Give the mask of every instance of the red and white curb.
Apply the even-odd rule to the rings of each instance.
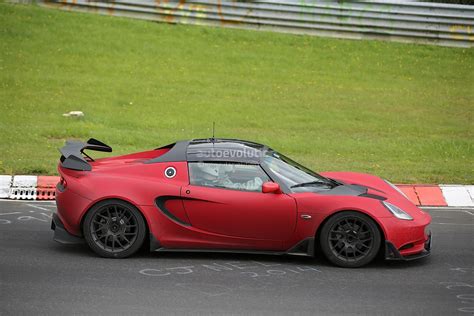
[[[420,184],[414,185],[400,184],[396,186],[415,204],[420,206],[451,207],[474,207],[474,185],[426,185]],[[16,176],[0,175],[0,199],[35,200],[55,200],[55,186],[59,181],[59,177],[55,176],[36,176],[20,175]]]
[[[434,206],[465,207],[474,207],[474,185],[446,185],[442,184],[438,185],[408,185],[400,184],[402,185],[397,185],[414,204],[421,206]]]
[[[55,186],[59,181],[59,177],[55,176],[36,176],[20,175],[16,176],[0,175],[0,198],[3,199],[30,200],[55,200]]]

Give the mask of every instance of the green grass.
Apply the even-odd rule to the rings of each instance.
[[[136,20],[66,12],[32,6],[0,4],[0,174],[54,174],[59,156],[57,149],[69,138],[85,139],[95,137],[111,145],[117,154],[149,149],[180,139],[207,137],[211,135],[212,122],[216,121],[216,136],[247,139],[265,143],[318,171],[345,170],[373,173],[400,183],[474,183],[473,155],[474,71],[474,50],[373,41],[353,41],[229,29],[161,24]],[[64,118],[62,114],[72,110],[81,110],[86,114],[83,119]]]

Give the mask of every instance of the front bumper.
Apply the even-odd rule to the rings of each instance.
[[[409,261],[423,258],[429,256],[431,253],[431,246],[432,242],[431,241],[432,239],[431,232],[430,232],[427,239],[424,244],[424,248],[421,252],[413,254],[407,255],[402,255],[390,241],[386,241],[385,248],[385,259],[388,260],[396,260]]]
[[[58,242],[64,244],[81,244],[85,241],[81,238],[71,234],[66,230],[58,215],[54,213],[51,224],[51,229],[54,231],[54,235],[53,239]]]

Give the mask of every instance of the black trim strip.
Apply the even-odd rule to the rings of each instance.
[[[365,193],[358,196],[365,197],[379,200],[383,201],[388,199],[386,198],[378,195],[367,193]]]
[[[157,252],[190,252],[213,253],[227,253],[250,254],[254,254],[277,255],[286,255],[287,253],[283,251],[267,251],[261,250],[263,251],[248,249],[250,250],[242,249],[216,249],[198,248],[194,249],[184,248],[160,248],[155,250]]]
[[[315,241],[313,237],[309,237],[299,242],[288,250],[286,251],[259,250],[245,249],[221,249],[199,248],[191,249],[193,248],[169,248],[161,247],[151,249],[157,252],[190,252],[213,253],[229,253],[252,254],[275,255],[291,255],[315,257],[314,248],[314,243]]]

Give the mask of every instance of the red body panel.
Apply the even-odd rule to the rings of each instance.
[[[285,194],[266,194],[259,192],[251,192],[194,186],[187,186],[183,189],[186,198],[193,198],[184,200],[184,205],[192,226],[208,232],[235,237],[280,241],[287,241],[292,237],[296,224],[296,204],[293,198]]]
[[[76,171],[63,168],[60,163],[58,170],[67,184],[64,190],[57,189],[56,196],[59,216],[67,231],[74,235],[81,236],[81,221],[90,207],[99,201],[114,198],[124,200],[136,206],[144,216],[150,232],[164,248],[239,249],[286,251],[304,239],[314,237],[322,222],[335,213],[346,210],[358,211],[366,214],[376,221],[384,235],[384,239],[390,241],[397,249],[410,243],[415,244],[410,249],[399,251],[404,255],[421,252],[427,239],[426,227],[430,222],[430,216],[419,209],[402,195],[378,177],[364,174],[330,172],[322,175],[350,184],[359,184],[369,187],[369,192],[387,198],[388,202],[395,204],[413,216],[413,221],[398,220],[376,199],[359,196],[342,196],[311,193],[299,193],[285,194],[253,192],[193,186],[189,184],[188,169],[187,162],[165,162],[146,164],[146,160],[164,154],[167,149],[157,150],[117,157],[102,159],[90,163],[93,171]],[[176,175],[171,178],[166,178],[164,170],[169,167],[175,167]],[[164,203],[164,210],[157,205],[157,198],[172,197]],[[310,219],[303,219],[300,215],[311,215]]]

